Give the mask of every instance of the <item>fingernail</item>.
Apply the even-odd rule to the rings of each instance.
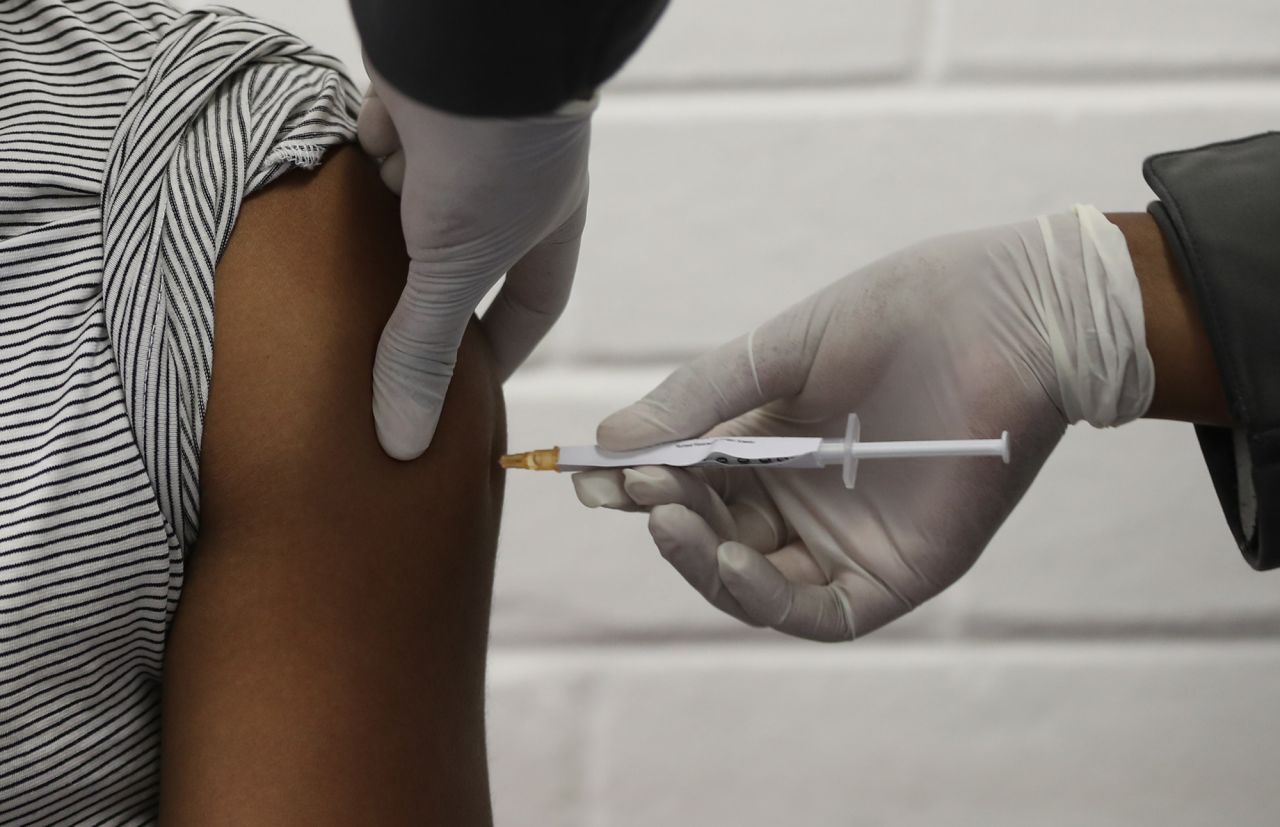
[[[629,483],[658,483],[664,480],[665,476],[661,470],[650,467],[635,467],[631,468],[623,468],[623,474],[624,480]]]
[[[572,478],[578,498],[588,508],[607,507],[620,507],[625,504],[619,498],[616,484],[611,479],[584,475]]]
[[[684,511],[683,507],[677,504],[666,503],[654,506],[650,511],[649,526],[652,533],[656,531],[666,537],[670,537],[672,533],[670,529],[671,522],[679,518],[680,513]]]
[[[741,544],[727,542],[720,545],[717,550],[718,557],[721,563],[735,572],[739,572],[747,566],[750,560],[750,551]]]
[[[628,496],[639,505],[653,506],[678,498],[678,489],[668,472],[657,468],[642,469],[638,468],[628,468],[623,470],[622,479],[623,487]]]

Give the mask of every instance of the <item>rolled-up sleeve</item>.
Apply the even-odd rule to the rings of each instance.
[[[1198,439],[1226,518],[1245,559],[1258,570],[1280,567],[1280,133],[1268,133],[1232,141],[1152,156],[1144,164],[1144,174],[1159,199],[1148,208],[1162,230],[1198,305],[1215,357],[1233,419],[1234,428],[1196,426]]]

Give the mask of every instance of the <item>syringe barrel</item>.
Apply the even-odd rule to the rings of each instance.
[[[1006,438],[993,439],[896,441],[890,442],[871,442],[854,444],[851,451],[853,458],[859,459],[958,456],[1006,456],[1008,448]],[[823,466],[843,464],[846,450],[843,441],[823,440],[820,451],[820,458]]]

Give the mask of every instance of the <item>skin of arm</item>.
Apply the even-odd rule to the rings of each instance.
[[[488,347],[474,319],[464,338],[435,441],[424,455],[407,463],[388,458],[377,442],[371,411],[371,371],[379,335],[404,286],[406,264],[396,198],[382,184],[372,163],[353,147],[343,147],[315,171],[293,171],[245,202],[216,275],[214,370],[201,456],[201,529],[168,642],[164,667],[161,822],[173,825],[479,825],[491,823],[484,734],[484,675],[489,607],[503,480],[495,459],[505,448],[504,405]]]
[[[1207,425],[1230,426],[1231,419],[1220,377],[1203,324],[1189,289],[1178,272],[1176,263],[1155,221],[1147,213],[1115,213],[1106,216],[1125,236],[1143,297],[1147,345],[1153,360],[1156,379],[1153,398],[1146,417],[1187,421]]]

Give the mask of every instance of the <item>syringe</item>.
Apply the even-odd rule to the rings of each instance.
[[[856,415],[849,414],[844,439],[826,439],[819,437],[715,437],[674,442],[634,451],[612,452],[593,446],[567,446],[506,455],[499,460],[503,468],[512,469],[570,471],[654,465],[685,467],[730,467],[812,469],[838,466],[842,468],[845,487],[853,488],[858,462],[863,459],[877,459],[956,456],[996,456],[1008,464],[1010,447],[1008,431],[993,439],[972,439],[860,442],[860,423]]]

